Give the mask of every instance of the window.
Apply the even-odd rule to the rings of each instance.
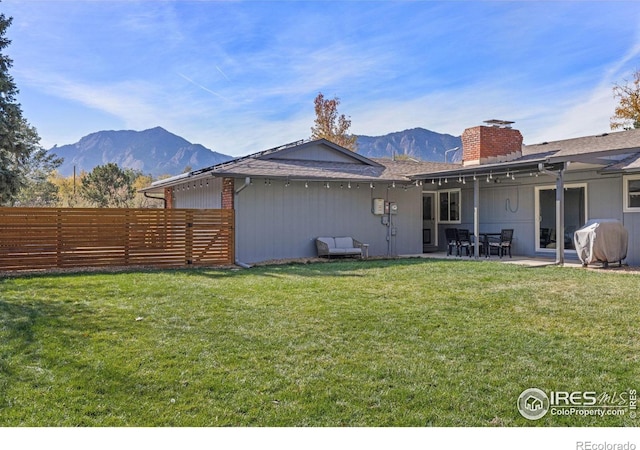
[[[460,223],[460,189],[453,189],[455,190],[439,191],[439,221],[443,223]]]
[[[623,179],[624,202],[624,206],[623,208],[624,212],[640,212],[640,175],[633,175],[631,176],[624,176]]]

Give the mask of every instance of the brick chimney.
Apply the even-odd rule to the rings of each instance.
[[[521,132],[510,127],[514,122],[499,120],[490,120],[483,122],[488,125],[478,126],[466,129],[462,135],[463,156],[462,159],[463,165],[474,165],[492,163],[505,162],[520,157],[522,149],[523,138]]]

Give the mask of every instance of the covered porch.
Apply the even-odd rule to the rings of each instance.
[[[629,248],[633,249],[640,222],[633,213],[640,211],[640,201],[635,209],[636,190],[640,191],[640,175],[628,175],[640,171],[640,130],[604,134],[524,146],[521,133],[511,127],[513,121],[489,120],[483,125],[466,129],[462,135],[462,163],[456,167],[436,172],[417,174],[410,177],[422,186],[423,200],[423,242],[434,241],[436,249],[423,244],[423,252],[442,252],[446,250],[445,228],[469,231],[471,242],[480,243],[486,235],[513,229],[512,255],[529,259],[553,260],[554,264],[562,265],[577,258],[573,233],[591,219],[619,220],[630,232]],[[480,245],[473,245],[473,257],[480,258]],[[638,265],[638,256],[631,251],[630,262]]]
[[[482,243],[486,233],[496,234],[503,229],[515,229],[513,258],[505,257],[514,260],[537,261],[560,265],[579,261],[573,247],[573,232],[588,220],[587,183],[580,180],[587,172],[591,173],[602,166],[592,162],[551,160],[546,154],[533,158],[521,158],[516,161],[480,165],[462,166],[458,169],[415,176],[423,182],[423,195],[432,196],[438,207],[436,224],[440,238],[440,245],[434,254],[447,257],[443,243],[446,228],[468,229],[473,243]],[[481,258],[481,245],[474,245],[472,257]],[[453,201],[458,203],[457,209],[452,207]]]

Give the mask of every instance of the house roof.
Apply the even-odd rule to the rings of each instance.
[[[392,182],[412,182],[411,176],[418,173],[454,168],[455,164],[416,161],[412,160],[396,161],[387,159],[367,158],[324,139],[312,141],[299,141],[252,154],[202,169],[155,182],[143,191],[148,192],[158,191],[164,188],[182,183],[187,180],[193,180],[211,176],[246,177],[298,180],[356,181],[367,182],[385,181]]]
[[[425,179],[437,179],[443,177],[477,174],[482,175],[491,173],[520,171],[524,172],[537,170],[538,163],[553,166],[567,161],[578,163],[600,166],[602,171],[640,171],[640,129],[623,131],[548,142],[532,145],[523,145],[521,157],[506,162],[465,166],[460,164],[452,170],[450,169],[416,174],[416,178]]]
[[[550,166],[567,161],[597,165],[607,172],[640,172],[640,129],[639,129],[541,143],[533,145],[523,145],[521,157],[506,162],[465,166],[461,164],[442,163],[408,160],[396,161],[388,159],[367,158],[324,139],[312,141],[298,141],[255,153],[202,169],[155,182],[149,187],[141,190],[147,192],[160,191],[165,187],[176,185],[184,182],[211,176],[246,177],[299,180],[355,181],[368,182],[384,181],[393,182],[410,182],[416,179],[434,179],[456,176],[479,175],[535,171],[540,163]]]
[[[410,176],[421,171],[439,170],[453,166],[434,163],[409,162],[403,163],[396,161],[381,159],[371,160],[375,165],[349,163],[326,161],[314,161],[290,159],[248,159],[240,162],[230,167],[225,167],[212,171],[215,175],[224,176],[244,176],[266,178],[309,179],[372,181],[411,181]]]
[[[640,171],[640,153],[635,153],[628,156],[624,158],[624,159],[617,163],[612,164],[601,171],[603,172],[609,172],[607,173],[616,172],[635,172]]]
[[[616,156],[640,152],[640,129],[634,130],[621,131],[550,142],[544,142],[540,144],[522,146],[522,156],[554,152],[549,158],[550,162],[559,161],[577,161],[594,162],[598,161],[602,164],[610,164],[612,160],[621,159]]]
[[[535,154],[554,152],[553,158],[564,158],[568,159],[580,155],[605,153],[609,154],[629,152],[640,152],[640,129],[622,131],[582,137],[542,143],[533,145],[524,145],[522,150],[523,156]]]

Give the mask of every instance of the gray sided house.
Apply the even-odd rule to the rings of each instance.
[[[325,140],[290,144],[154,183],[146,192],[164,193],[168,208],[233,208],[236,216],[236,256],[239,261],[250,263],[274,259],[316,256],[314,239],[319,236],[350,236],[369,245],[371,256],[413,254],[446,249],[445,232],[447,228],[465,228],[477,240],[485,233],[496,233],[504,229],[514,229],[512,254],[521,256],[546,257],[559,263],[577,258],[573,238],[573,232],[592,219],[618,219],[629,232],[627,264],[640,266],[640,129],[523,146],[523,136],[507,122],[495,120],[463,131],[463,163],[454,164],[368,159]],[[395,214],[383,208],[395,203]]]
[[[144,191],[151,193],[163,193],[168,207],[179,208],[230,208],[235,210],[236,259],[240,262],[251,263],[269,260],[316,256],[315,238],[322,236],[349,236],[369,245],[369,256],[413,254],[437,250],[437,234],[434,197],[429,200],[429,214],[423,213],[422,181],[410,178],[414,174],[454,169],[457,165],[414,161],[397,161],[366,158],[321,138],[310,142],[301,141],[235,159],[228,162],[156,182]]]

